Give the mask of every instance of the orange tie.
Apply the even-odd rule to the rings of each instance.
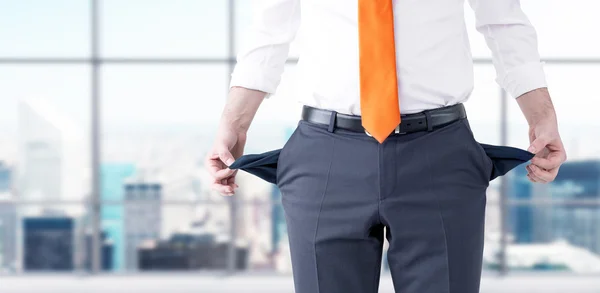
[[[396,70],[396,62],[392,0],[359,0],[358,17],[359,37],[360,75],[360,95],[362,122],[363,127],[378,141],[382,143],[400,123],[400,113],[398,97],[398,88]]]

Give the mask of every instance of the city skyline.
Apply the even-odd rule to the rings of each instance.
[[[117,271],[135,271],[140,269],[130,254],[149,249],[149,267],[162,267],[155,261],[164,253],[181,253],[176,249],[189,241],[194,245],[210,243],[220,269],[226,261],[223,243],[231,243],[248,262],[245,270],[291,272],[289,250],[281,206],[276,203],[280,196],[274,187],[240,171],[237,181],[241,187],[235,199],[242,203],[232,212],[233,201],[210,191],[210,178],[202,162],[205,153],[211,145],[228,90],[231,53],[242,45],[245,28],[250,24],[251,1],[236,1],[234,35],[229,36],[227,1],[184,0],[173,6],[169,1],[99,1],[99,35],[98,100],[100,107],[100,167],[113,166],[116,176],[112,177],[101,168],[100,179],[109,181],[101,192],[102,247],[110,242],[112,266]],[[0,58],[11,62],[0,65],[0,160],[10,171],[11,188],[5,190],[0,169],[0,198],[4,195],[10,200],[0,200],[0,272],[18,272],[25,267],[23,251],[38,251],[23,241],[28,234],[19,228],[27,218],[32,221],[63,219],[64,229],[54,234],[38,229],[28,235],[54,248],[55,256],[89,270],[90,252],[88,231],[84,229],[94,212],[86,206],[90,193],[91,113],[92,74],[89,0],[38,1],[33,6],[27,1],[5,1],[0,3],[0,39],[7,40],[0,48]],[[599,239],[595,239],[598,213],[585,208],[571,209],[542,206],[529,206],[511,219],[514,226],[509,239],[507,261],[511,270],[570,270],[576,273],[596,272]],[[545,65],[549,86],[558,114],[561,131],[570,162],[598,160],[600,152],[599,120],[596,112],[600,102],[595,96],[599,64],[549,62]],[[538,30],[540,52],[543,59],[600,59],[600,42],[594,37],[600,19],[596,15],[600,2],[585,0],[524,0],[522,6]],[[263,103],[249,132],[245,153],[258,153],[281,147],[299,118],[300,106],[296,102],[296,63],[287,64],[279,91]],[[496,72],[491,64],[475,64],[474,90],[466,106],[475,136],[480,142],[500,144],[500,91],[494,80]],[[497,180],[488,190],[485,263],[487,270],[497,270],[500,233],[500,197]],[[513,98],[508,97],[508,145],[527,149],[527,124]],[[126,183],[143,174],[159,175],[150,182],[161,186],[159,198],[127,200]],[[465,3],[465,15],[473,56],[480,61],[491,57],[485,41],[475,29],[475,20],[470,7]],[[72,63],[11,63],[12,57],[29,62],[29,58],[74,58]],[[53,116],[34,108],[23,110],[31,100],[38,100],[55,110]],[[53,202],[72,200],[81,204],[17,205],[27,199]],[[301,57],[302,31],[292,46],[290,59]],[[536,187],[535,199],[546,199],[558,191]],[[150,60],[146,63],[118,63],[113,61],[127,58]],[[170,63],[169,58],[204,60],[208,62]],[[79,139],[66,139],[67,128],[77,128]],[[56,235],[73,238],[72,248],[64,241],[56,240]],[[65,217],[74,207],[80,212],[75,216]],[[581,186],[562,184],[562,191]],[[36,123],[37,132],[23,126]],[[23,211],[36,209],[24,217]],[[199,270],[200,264],[187,267]]]

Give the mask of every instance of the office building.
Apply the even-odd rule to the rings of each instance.
[[[511,221],[511,229],[516,243],[531,243],[534,241],[533,236],[533,214],[535,207],[531,206],[517,205],[519,206],[511,206],[509,210],[509,218]],[[506,175],[511,184],[510,198],[517,200],[527,200],[531,199],[533,186],[526,177],[527,172],[524,166],[519,166],[513,170],[512,174]]]
[[[102,245],[100,257],[101,257],[101,267],[102,271],[110,271],[114,270],[113,256],[114,254],[114,246],[113,241],[109,238],[107,233],[103,232],[101,235],[101,241]],[[85,233],[85,244],[86,250],[83,267],[89,271],[92,267],[91,263],[92,263],[91,259],[93,246],[92,243],[92,237],[91,233]]]
[[[162,223],[162,209],[161,205],[162,191],[162,184],[144,177],[138,177],[126,180],[125,187],[125,212],[124,216],[125,222],[125,268],[128,270],[134,270],[138,269],[138,258],[137,256],[138,248],[142,243],[160,238]]]
[[[7,192],[11,190],[12,182],[12,171],[10,167],[6,165],[3,161],[0,161],[0,193],[5,192]]]
[[[106,204],[102,206],[101,213],[102,230],[106,233],[106,238],[112,240],[112,252],[111,269],[118,271],[124,269],[125,252],[124,209],[123,204]],[[103,201],[114,201],[116,202],[124,200],[124,187],[125,179],[131,176],[135,173],[135,165],[127,163],[105,163],[101,165],[101,196]]]
[[[190,234],[174,234],[168,241],[151,241],[148,245],[140,247],[139,251],[140,263],[140,270],[156,270],[160,271],[175,270],[223,270],[227,268],[227,256],[229,243],[225,242],[217,242],[214,234],[202,234],[198,235]],[[248,256],[248,252],[247,248],[236,247],[236,269],[243,270],[247,268]]]
[[[568,205],[553,208],[552,231],[556,238],[566,239],[572,244],[578,247],[582,247],[600,255],[600,227],[595,223],[600,223],[600,208],[593,206],[587,206],[583,204],[575,205]],[[600,199],[600,160],[591,161],[569,162],[564,164],[561,168],[559,174],[556,179],[552,184],[551,194],[553,198],[560,201],[579,200],[587,200],[595,201]]]
[[[0,271],[14,271],[16,264],[16,240],[17,218],[17,212],[14,198],[7,192],[0,192]]]
[[[569,203],[575,200],[600,200],[600,161],[581,161],[579,162],[568,162],[562,165],[558,175],[554,182],[546,185],[532,184],[525,178],[526,170],[522,167],[518,168],[511,180],[511,191],[510,195],[512,199],[526,200],[537,199],[551,199],[559,203],[555,205],[511,205],[510,210],[511,228],[516,243],[545,243],[553,241],[564,240],[571,244],[588,250],[600,255],[600,227],[594,223],[600,223],[600,209],[594,205],[576,204]],[[567,204],[561,204],[561,200],[568,203]]]
[[[272,234],[272,253],[276,253],[280,248],[283,238],[287,237],[287,229],[284,212],[283,208],[281,204],[281,193],[277,187],[273,186],[272,188],[271,199],[273,203],[271,209],[271,220],[272,228],[271,226]]]
[[[88,170],[89,162],[85,155],[85,139],[80,130],[76,127],[77,123],[68,120],[49,106],[41,101],[20,101],[18,113],[18,163],[17,188],[19,192],[19,198],[25,200],[43,200],[47,201],[68,200],[83,200],[87,192],[85,188],[90,186],[86,182],[89,178]],[[83,208],[74,206],[67,209],[73,212],[83,213]],[[27,207],[24,210],[27,215],[33,207]]]
[[[40,217],[36,218],[24,218],[23,225],[24,240],[23,244],[24,256],[24,264],[23,266],[25,271],[71,271],[74,267],[74,230],[75,225],[72,218],[62,217]]]

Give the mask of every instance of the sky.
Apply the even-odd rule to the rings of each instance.
[[[227,64],[215,63],[195,65],[104,65],[101,71],[101,102],[102,124],[105,129],[117,129],[145,126],[196,125],[200,128],[213,127],[218,119],[226,97],[229,73]],[[108,58],[129,57],[147,58],[158,57],[171,57],[226,58],[228,46],[227,0],[101,0],[100,5],[100,55]],[[89,2],[80,0],[0,0],[0,58],[19,57],[89,57]],[[84,65],[13,65],[0,64],[0,133],[14,133],[17,129],[17,105],[20,98],[46,99],[83,129],[89,129],[90,113],[90,68]],[[592,0],[522,0],[522,7],[538,31],[540,53],[543,58],[600,58],[600,44],[597,31],[600,21],[596,14],[600,7],[600,2]],[[589,133],[581,134],[572,131],[582,126],[600,125],[600,116],[595,114],[600,105],[596,81],[600,73],[600,65],[560,65],[546,64],[545,68],[552,96],[558,112],[561,125],[569,135],[581,135],[583,139],[590,139]],[[470,119],[476,134],[489,140],[497,139],[499,112],[498,88],[494,81],[495,73],[491,65],[477,65],[475,69],[475,89],[467,105]],[[275,120],[280,125],[293,126],[301,109],[291,96],[294,91],[295,65],[288,65],[277,94],[263,104],[255,120],[256,127],[272,125]],[[490,57],[490,53],[481,35],[474,30],[474,15],[467,4],[465,14],[473,55],[480,58]],[[236,44],[243,42],[243,36],[251,17],[251,0],[236,0]],[[526,125],[515,101],[509,101],[511,131],[519,132],[517,142],[526,137]],[[291,57],[300,55],[299,43],[292,46]]]

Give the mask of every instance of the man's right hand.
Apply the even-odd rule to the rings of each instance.
[[[228,99],[224,109],[216,139],[205,160],[205,165],[213,179],[212,188],[223,195],[231,196],[238,186],[235,182],[236,171],[228,168],[236,159],[243,155],[243,152],[246,141],[246,135],[252,120],[264,98],[267,93],[259,91],[238,87],[233,87],[230,91]]]
[[[236,170],[232,170],[228,168],[234,161],[242,155],[246,140],[246,132],[236,131],[228,126],[221,126],[216,139],[211,151],[207,155],[205,163],[208,170],[214,181],[213,180],[212,188],[223,195],[230,196],[234,194],[234,190],[238,187],[235,181]]]

